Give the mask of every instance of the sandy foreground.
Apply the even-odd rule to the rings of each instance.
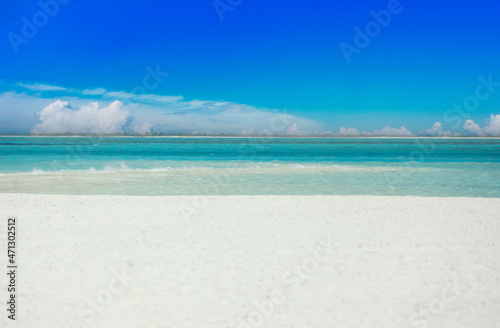
[[[191,327],[244,328],[253,327],[291,328],[356,327],[497,327],[500,320],[500,199],[349,196],[173,196],[166,197],[41,195],[0,194],[2,261],[5,271],[7,264],[7,217],[17,216],[18,272],[17,322],[6,319],[8,275],[2,273],[2,325],[28,328],[107,327],[162,328]]]

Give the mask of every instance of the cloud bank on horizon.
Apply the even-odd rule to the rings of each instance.
[[[31,131],[34,134],[69,133],[100,134],[113,134],[124,133],[123,127],[125,126],[131,114],[127,111],[123,109],[123,103],[119,101],[112,102],[109,106],[102,108],[96,102],[85,105],[75,110],[69,106],[68,102],[57,100],[38,113],[41,122],[36,125]]]
[[[488,122],[482,127],[469,118],[464,121],[461,133],[444,130],[441,122],[435,122],[431,128],[421,130],[419,134],[415,134],[403,126],[397,127],[385,127],[371,131],[364,130],[360,131],[355,127],[341,127],[337,129],[328,129],[323,123],[297,115],[289,114],[285,111],[257,107],[225,101],[186,100],[181,96],[169,96],[150,94],[133,94],[122,91],[108,91],[102,88],[80,90],[38,83],[17,83],[16,85],[22,91],[11,91],[0,93],[0,133],[13,132],[7,127],[17,119],[30,123],[24,125],[24,130],[17,132],[27,132],[38,135],[71,133],[78,134],[151,134],[155,133],[172,134],[196,134],[269,135],[309,136],[320,135],[347,136],[410,136],[419,135],[443,137],[452,136],[500,136],[500,115],[491,114]]]

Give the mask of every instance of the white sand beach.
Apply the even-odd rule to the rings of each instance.
[[[164,197],[31,195],[25,194],[0,194],[1,231],[6,232],[7,216],[16,216],[18,220],[18,317],[15,323],[9,322],[3,309],[2,325],[27,328],[88,327],[194,328],[263,327],[281,328],[366,327],[496,327],[500,319],[500,198],[379,197],[375,196],[172,196]],[[4,273],[1,281],[5,301],[7,277]],[[6,236],[2,236],[4,255],[6,264]]]

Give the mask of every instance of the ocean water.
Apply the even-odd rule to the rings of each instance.
[[[406,195],[429,196],[500,197],[500,139],[461,139],[337,138],[177,138],[103,137],[0,137],[0,192],[68,194],[178,195],[317,195]]]

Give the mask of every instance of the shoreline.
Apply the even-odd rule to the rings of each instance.
[[[484,200],[499,200],[499,211],[500,209],[500,197],[464,196],[441,196],[401,195],[383,195],[361,194],[202,194],[185,194],[163,195],[144,195],[122,194],[61,194],[16,192],[0,192],[0,198],[5,197],[82,197],[105,197],[128,198],[198,198],[202,197],[205,198],[229,198],[233,197],[252,198],[273,197],[281,198],[293,197],[304,198],[324,197],[341,198],[388,198],[393,199],[397,198],[410,199],[431,199],[462,200],[469,200],[473,199]]]

